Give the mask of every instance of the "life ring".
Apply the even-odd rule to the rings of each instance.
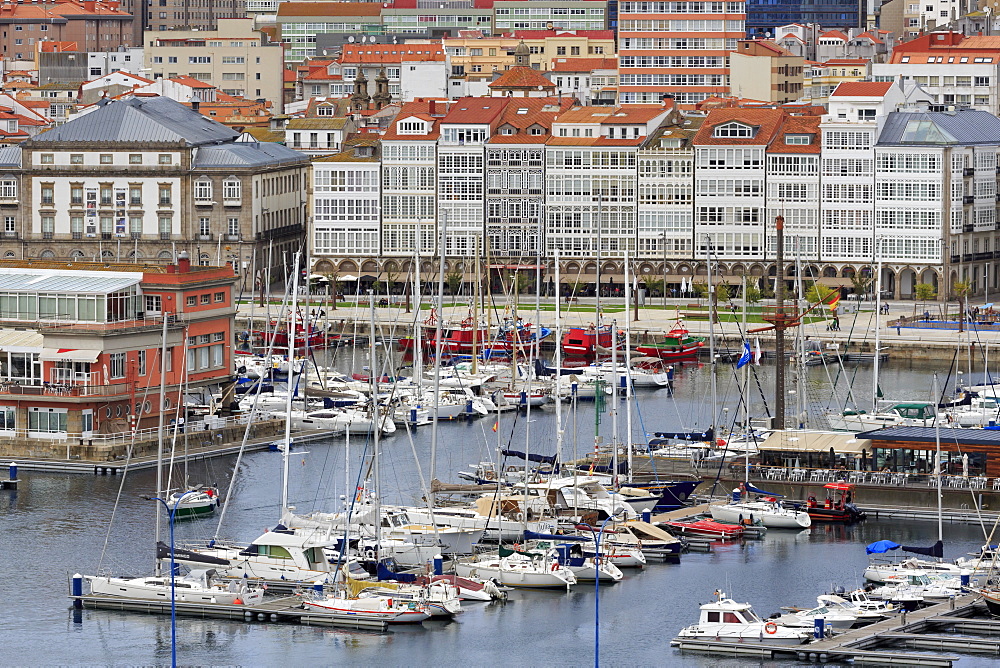
[[[366,559],[371,560],[376,560],[376,553],[374,548],[366,548],[363,554]]]
[[[766,634],[772,635],[777,632],[777,626],[775,622],[769,621],[764,626],[764,630]]]
[[[724,447],[726,444],[726,440],[721,438],[717,438],[719,439],[716,439],[716,445],[719,447]]]

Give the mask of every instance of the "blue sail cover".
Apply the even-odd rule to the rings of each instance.
[[[746,483],[745,486],[747,491],[752,493],[775,497],[784,497],[784,495],[768,492],[761,489],[757,487],[750,483]]]
[[[501,450],[501,454],[506,457],[513,457],[539,463],[550,464],[554,464],[558,457],[555,455],[548,456],[536,454],[526,454],[520,451],[505,449]]]
[[[943,542],[939,540],[932,547],[924,547],[902,546],[902,550],[912,553],[920,554],[937,558],[943,558]]]
[[[881,554],[901,547],[900,545],[888,540],[881,540],[872,543],[866,546],[866,554]]]

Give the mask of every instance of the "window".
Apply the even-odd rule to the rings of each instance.
[[[222,56],[222,64],[245,64],[245,56]]]
[[[217,292],[215,293],[214,294],[214,302],[219,303],[221,303],[225,301],[225,292]],[[218,340],[220,339],[215,339]]]
[[[118,379],[125,378],[126,362],[126,353],[122,352],[123,353],[112,353],[110,356],[110,367],[109,371],[111,379]]]
[[[138,350],[138,375],[143,376],[147,375],[147,359],[146,350]]]
[[[5,179],[0,181],[0,199],[15,199],[17,196],[17,184],[16,180],[11,180]]]
[[[734,122],[730,122],[715,127],[713,134],[714,137],[733,138],[752,138],[755,133],[755,128],[741,123]]]
[[[811,144],[811,135],[807,134],[785,134],[785,145],[807,145]]]
[[[158,164],[163,165],[168,165],[172,164],[172,156],[169,154],[160,154],[158,157]]]
[[[210,201],[212,197],[212,182],[206,177],[201,177],[194,182],[194,196],[195,200],[204,201]]]
[[[204,64],[211,63],[211,56],[189,56],[188,60],[189,64]]]
[[[171,185],[161,185],[159,188],[159,204],[162,206],[167,206],[171,204],[172,197],[171,196]]]
[[[84,164],[84,159],[83,154],[70,154],[70,164]]]
[[[858,109],[858,120],[868,121],[869,120],[875,120],[876,116],[876,109]]]
[[[211,367],[219,367],[223,366],[224,352],[224,346],[220,344],[210,346],[211,354]]]
[[[28,432],[57,433],[65,433],[67,430],[67,409],[58,408],[37,408],[31,407],[28,412]]]
[[[223,183],[223,196],[224,200],[237,200],[241,199],[241,182],[238,178],[231,176],[226,179]]]
[[[219,342],[225,340],[225,334],[222,332],[216,332],[212,334],[212,342]],[[224,298],[224,293],[217,293],[217,295],[221,294]],[[217,301],[221,301],[218,298]]]
[[[158,315],[161,313],[162,303],[162,299],[160,295],[144,295],[145,307],[145,311],[147,315]]]
[[[197,297],[192,295],[190,295],[186,297],[186,306],[191,307],[193,307],[197,305]]]
[[[54,155],[50,153],[48,154],[40,154],[40,159],[39,157],[40,164],[54,164]]]
[[[206,305],[210,304],[211,299],[211,295],[209,293],[205,293],[200,296],[200,302],[202,305]]]
[[[199,235],[206,236],[211,234],[210,227],[210,217],[199,217]]]
[[[113,164],[113,156],[110,154],[100,154],[99,160],[100,164]]]
[[[129,164],[142,164],[142,154],[129,154]]]
[[[140,185],[129,185],[129,203],[132,205],[141,205],[142,201],[142,189]]]
[[[52,205],[54,202],[54,186],[50,183],[42,183],[40,189],[40,203],[44,205]]]
[[[228,220],[227,230],[227,234],[234,236],[239,236],[240,232],[240,222],[238,217],[229,217]]]

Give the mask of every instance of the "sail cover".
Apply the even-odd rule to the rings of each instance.
[[[746,483],[745,486],[747,491],[753,493],[767,496],[778,497],[783,497],[784,495],[774,493],[765,491],[757,487],[750,483]]]
[[[924,547],[902,546],[902,550],[907,552],[929,556],[937,558],[943,558],[943,542],[939,540],[933,545],[929,547]]]
[[[501,450],[501,454],[506,457],[513,457],[539,463],[550,464],[554,464],[557,459],[556,455],[547,456],[538,454],[525,454],[524,452],[507,449]]]
[[[898,544],[887,540],[881,540],[872,543],[866,546],[866,554],[881,554],[902,547]]]

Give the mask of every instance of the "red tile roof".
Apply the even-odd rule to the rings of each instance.
[[[841,82],[831,94],[831,96],[846,97],[883,97],[892,86],[894,82]]]
[[[820,116],[794,116],[788,115],[784,120],[767,151],[771,153],[790,154],[819,154],[821,150],[820,133],[819,125],[822,119]],[[785,144],[785,136],[789,134],[800,135],[805,134],[812,135],[811,144]]]
[[[592,39],[601,39],[614,40],[614,31],[610,30],[568,30],[557,28],[551,30],[521,30],[510,33],[502,33],[501,37],[511,37],[525,40],[540,39],[563,36],[567,36],[586,37]]]
[[[711,109],[692,143],[699,146],[754,145],[769,145],[773,139],[779,127],[787,116],[787,112],[779,109],[745,108]],[[753,137],[714,137],[715,127],[733,121],[754,127],[756,131]]]
[[[440,134],[439,123],[442,119],[440,115],[447,113],[450,104],[455,104],[445,100],[418,99],[413,101],[403,103],[398,114],[382,137],[383,140],[422,141],[436,141]],[[396,132],[397,125],[400,121],[415,116],[427,120],[433,120],[434,124],[431,131],[425,135],[401,135]],[[430,114],[433,106],[434,114]]]
[[[857,39],[866,38],[874,43],[879,44],[884,44],[883,40],[878,37],[870,31],[867,31],[856,36]]]
[[[437,44],[395,44],[391,45],[357,44],[345,44],[337,62],[343,64],[391,64],[405,62],[445,61],[444,47],[438,42]]]
[[[847,42],[847,36],[842,32],[838,30],[831,30],[823,33],[818,37],[823,38],[825,37],[829,38],[836,38]]]
[[[466,97],[455,101],[446,116],[442,119],[442,123],[453,124],[491,124],[499,117],[507,103],[514,98],[502,97],[493,98],[479,97]]]
[[[519,66],[515,66],[506,71],[496,80],[487,85],[490,89],[555,89],[555,84],[535,70],[529,67]]]
[[[215,88],[215,86],[201,81],[188,76],[179,76],[168,79],[171,81],[194,88],[207,89]]]
[[[353,2],[349,3],[343,2],[280,2],[278,5],[277,16],[282,17],[290,16],[297,17],[313,16],[317,17],[338,16],[364,16],[381,17],[382,3]]]
[[[546,97],[534,98],[504,98],[510,101],[504,109],[497,124],[497,129],[510,125],[517,131],[513,134],[507,135],[496,133],[487,142],[491,144],[543,144],[551,134],[551,125],[562,112],[568,109],[574,104],[574,100],[570,98]],[[528,134],[527,129],[535,125],[543,127],[543,134],[537,135]]]

